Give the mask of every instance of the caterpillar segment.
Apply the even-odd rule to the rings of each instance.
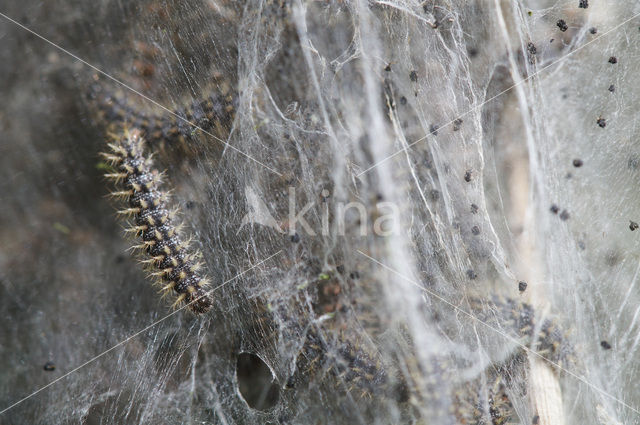
[[[159,283],[164,297],[172,293],[176,296],[174,307],[184,303],[196,314],[205,313],[212,307],[212,301],[205,289],[209,282],[201,273],[202,264],[199,260],[201,253],[192,247],[189,239],[183,236],[183,224],[177,221],[179,210],[170,206],[170,194],[162,188],[163,179],[161,173],[154,169],[152,157],[145,156],[144,147],[145,142],[139,129],[129,131],[125,129],[121,135],[108,144],[110,151],[103,154],[103,158],[115,169],[105,176],[116,183],[117,189],[111,194],[115,198],[125,200],[125,206],[118,214],[127,217],[130,225],[126,233],[137,238],[137,243],[130,248],[142,257],[141,262],[149,271],[149,276]]]

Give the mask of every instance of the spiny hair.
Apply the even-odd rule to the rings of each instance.
[[[115,171],[104,176],[116,182],[118,189],[112,193],[113,197],[127,200],[127,207],[118,213],[129,218],[129,227],[126,232],[142,240],[131,248],[145,258],[141,262],[151,271],[150,275],[162,286],[162,291],[165,296],[172,291],[178,295],[174,307],[184,302],[196,314],[207,312],[213,303],[204,288],[208,285],[207,279],[200,274],[200,252],[190,247],[190,242],[182,237],[182,223],[178,223],[176,217],[179,209],[170,207],[169,193],[162,189],[162,174],[154,168],[151,156],[145,156],[144,149],[145,142],[141,135],[141,131],[136,129],[130,131],[125,129],[121,135],[111,135],[110,152],[102,154],[103,158],[110,163]]]

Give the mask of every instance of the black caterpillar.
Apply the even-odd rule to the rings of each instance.
[[[163,147],[165,143],[171,146],[185,146],[187,141],[199,130],[194,125],[207,132],[212,132],[219,137],[229,132],[236,110],[237,97],[231,89],[226,89],[213,91],[203,100],[194,100],[188,106],[176,109],[171,112],[155,114],[145,112],[131,104],[123,93],[113,93],[108,91],[104,85],[96,81],[90,87],[88,95],[89,103],[94,110],[97,121],[105,123],[113,130],[122,130],[125,126],[138,129],[150,145]]]
[[[513,375],[527,372],[526,351],[518,346],[509,358],[491,364],[477,379],[457,381],[455,362],[446,356],[434,358],[429,370],[423,370],[416,364],[406,377],[400,374],[394,361],[384,364],[378,355],[365,349],[363,344],[348,338],[344,332],[313,328],[309,331],[297,366],[303,375],[318,376],[331,376],[358,400],[377,400],[381,397],[404,403],[429,404],[435,406],[447,405],[441,402],[452,396],[453,403],[447,409],[431,412],[438,417],[437,423],[449,424],[451,420],[467,424],[505,424],[517,416],[508,394],[507,383]],[[510,298],[494,296],[489,299],[470,297],[469,302],[470,312],[484,322],[504,330],[507,335],[557,365],[567,362],[572,363],[572,350],[561,329],[554,321],[546,319],[538,323],[534,308],[530,305]],[[444,394],[443,382],[451,384],[451,394]],[[411,376],[421,377],[415,382]],[[322,337],[325,332],[329,342]]]
[[[198,273],[201,265],[198,261],[200,254],[197,250],[190,249],[188,241],[184,241],[181,235],[182,224],[176,223],[175,218],[177,211],[169,208],[169,196],[166,191],[161,190],[162,176],[153,166],[153,162],[150,157],[144,155],[144,142],[140,130],[125,131],[124,134],[108,145],[112,152],[101,154],[117,171],[106,175],[120,186],[119,191],[114,192],[112,196],[127,199],[128,207],[118,213],[134,218],[127,232],[142,238],[142,242],[133,248],[146,252],[149,258],[141,261],[154,271],[150,274],[158,279],[164,293],[175,291],[177,298],[174,307],[185,301],[193,313],[205,313],[211,308],[212,302],[204,288],[209,282]]]

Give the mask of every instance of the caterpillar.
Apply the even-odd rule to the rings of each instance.
[[[118,213],[123,216],[132,217],[131,225],[125,232],[140,238],[141,242],[133,247],[136,251],[146,253],[145,258],[141,261],[151,272],[151,276],[157,279],[162,286],[162,291],[165,295],[172,291],[178,295],[173,307],[185,302],[192,311],[197,314],[207,312],[213,303],[204,288],[208,285],[208,281],[199,272],[202,264],[198,260],[202,254],[191,248],[189,241],[185,241],[182,236],[182,224],[176,222],[177,208],[171,210],[168,193],[160,188],[162,184],[162,175],[153,166],[152,158],[144,154],[144,140],[139,129],[125,130],[122,135],[112,137],[114,141],[108,144],[110,152],[102,153],[103,158],[111,164],[115,171],[104,176],[114,181],[119,188],[111,194],[114,198],[127,199],[127,207]]]
[[[172,146],[185,146],[187,141],[191,139],[196,129],[194,125],[207,132],[213,132],[219,136],[227,133],[233,121],[238,97],[229,89],[225,88],[213,91],[202,100],[193,100],[188,106],[175,109],[173,113],[167,112],[159,114],[149,113],[139,109],[129,102],[123,93],[109,92],[101,82],[95,81],[90,87],[87,95],[89,103],[98,121],[107,125],[111,130],[115,129],[120,130],[127,126],[138,129],[150,145],[162,147],[166,143]]]
[[[508,423],[517,416],[508,391],[509,381],[515,375],[526,374],[528,370],[526,352],[522,347],[516,347],[510,355],[502,360],[493,361],[479,376],[471,379],[460,379],[457,372],[462,365],[445,353],[435,356],[426,364],[408,364],[404,358],[404,366],[392,359],[383,363],[380,353],[367,349],[367,344],[343,329],[336,332],[324,328],[329,322],[325,321],[321,329],[312,327],[309,331],[297,365],[305,374],[313,376],[331,376],[358,400],[374,400],[387,399],[393,402],[433,406],[431,413],[438,423],[492,424],[497,425]],[[511,298],[494,296],[487,298],[469,297],[470,312],[481,320],[505,331],[510,336],[556,364],[572,363],[572,349],[560,327],[554,320],[545,319],[537,323],[535,309],[530,305]],[[404,368],[406,373],[400,373],[400,368]],[[326,332],[326,339],[320,335]]]

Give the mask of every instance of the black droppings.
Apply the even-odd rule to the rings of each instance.
[[[476,204],[472,203],[471,205],[471,209],[470,209],[472,214],[476,214],[478,211],[478,206]]]
[[[556,204],[552,204],[550,208],[550,211],[554,214],[558,214],[559,210],[559,208]]]
[[[600,118],[602,117],[598,118],[596,122],[597,122],[598,126],[602,128],[605,128],[607,124],[605,118]]]
[[[56,367],[54,363],[51,361],[49,361],[45,363],[43,367],[44,370],[49,372],[54,371]]]
[[[439,127],[437,125],[433,124],[430,127],[430,133],[435,136],[437,136]]]
[[[418,78],[417,72],[414,70],[412,70],[409,75],[411,81],[413,82],[417,82]]]
[[[611,56],[608,61],[611,64],[617,64],[618,61],[616,57],[615,56]]]
[[[385,68],[383,69],[387,72],[390,72],[391,70],[391,64],[387,64]]]
[[[639,228],[639,227],[638,223],[634,222],[635,221],[630,221],[629,227],[631,231],[634,231]]]
[[[523,281],[519,281],[518,284],[518,289],[521,293],[525,291],[527,287],[527,282]]]
[[[590,33],[595,35],[595,33],[596,35],[598,31],[596,27],[591,27],[589,30]]]
[[[608,90],[613,93],[614,91],[615,93],[615,84],[614,86],[613,84],[609,86]]]
[[[406,105],[407,103],[407,98],[404,96],[403,95],[400,99],[400,104],[402,105]]]
[[[468,278],[472,280],[476,279],[477,277],[477,275],[475,271],[471,269],[468,269],[466,272]]]
[[[562,211],[559,216],[561,220],[565,221],[569,219],[570,217],[570,215],[566,209]]]
[[[291,242],[296,243],[298,243],[300,240],[300,236],[296,233],[290,236],[290,238]]]
[[[464,175],[464,180],[467,182],[471,182],[472,176],[472,174],[470,170],[467,170]]]
[[[478,236],[480,233],[480,228],[476,225],[477,226],[473,226],[471,230],[473,235]]]
[[[557,21],[557,24],[556,24],[561,31],[564,32],[568,29],[568,26],[565,20],[561,19]]]
[[[583,165],[583,161],[580,159],[574,159],[573,162],[572,161],[574,167],[578,168],[582,166]]]
[[[602,340],[600,343],[601,347],[606,350],[610,350],[612,347],[609,342],[605,341],[607,340]]]
[[[588,5],[588,0],[579,0],[579,8],[584,8],[584,9],[588,8],[589,4]]]
[[[458,118],[453,121],[453,131],[457,131],[460,130],[461,126],[463,122],[463,120],[459,118]]]

